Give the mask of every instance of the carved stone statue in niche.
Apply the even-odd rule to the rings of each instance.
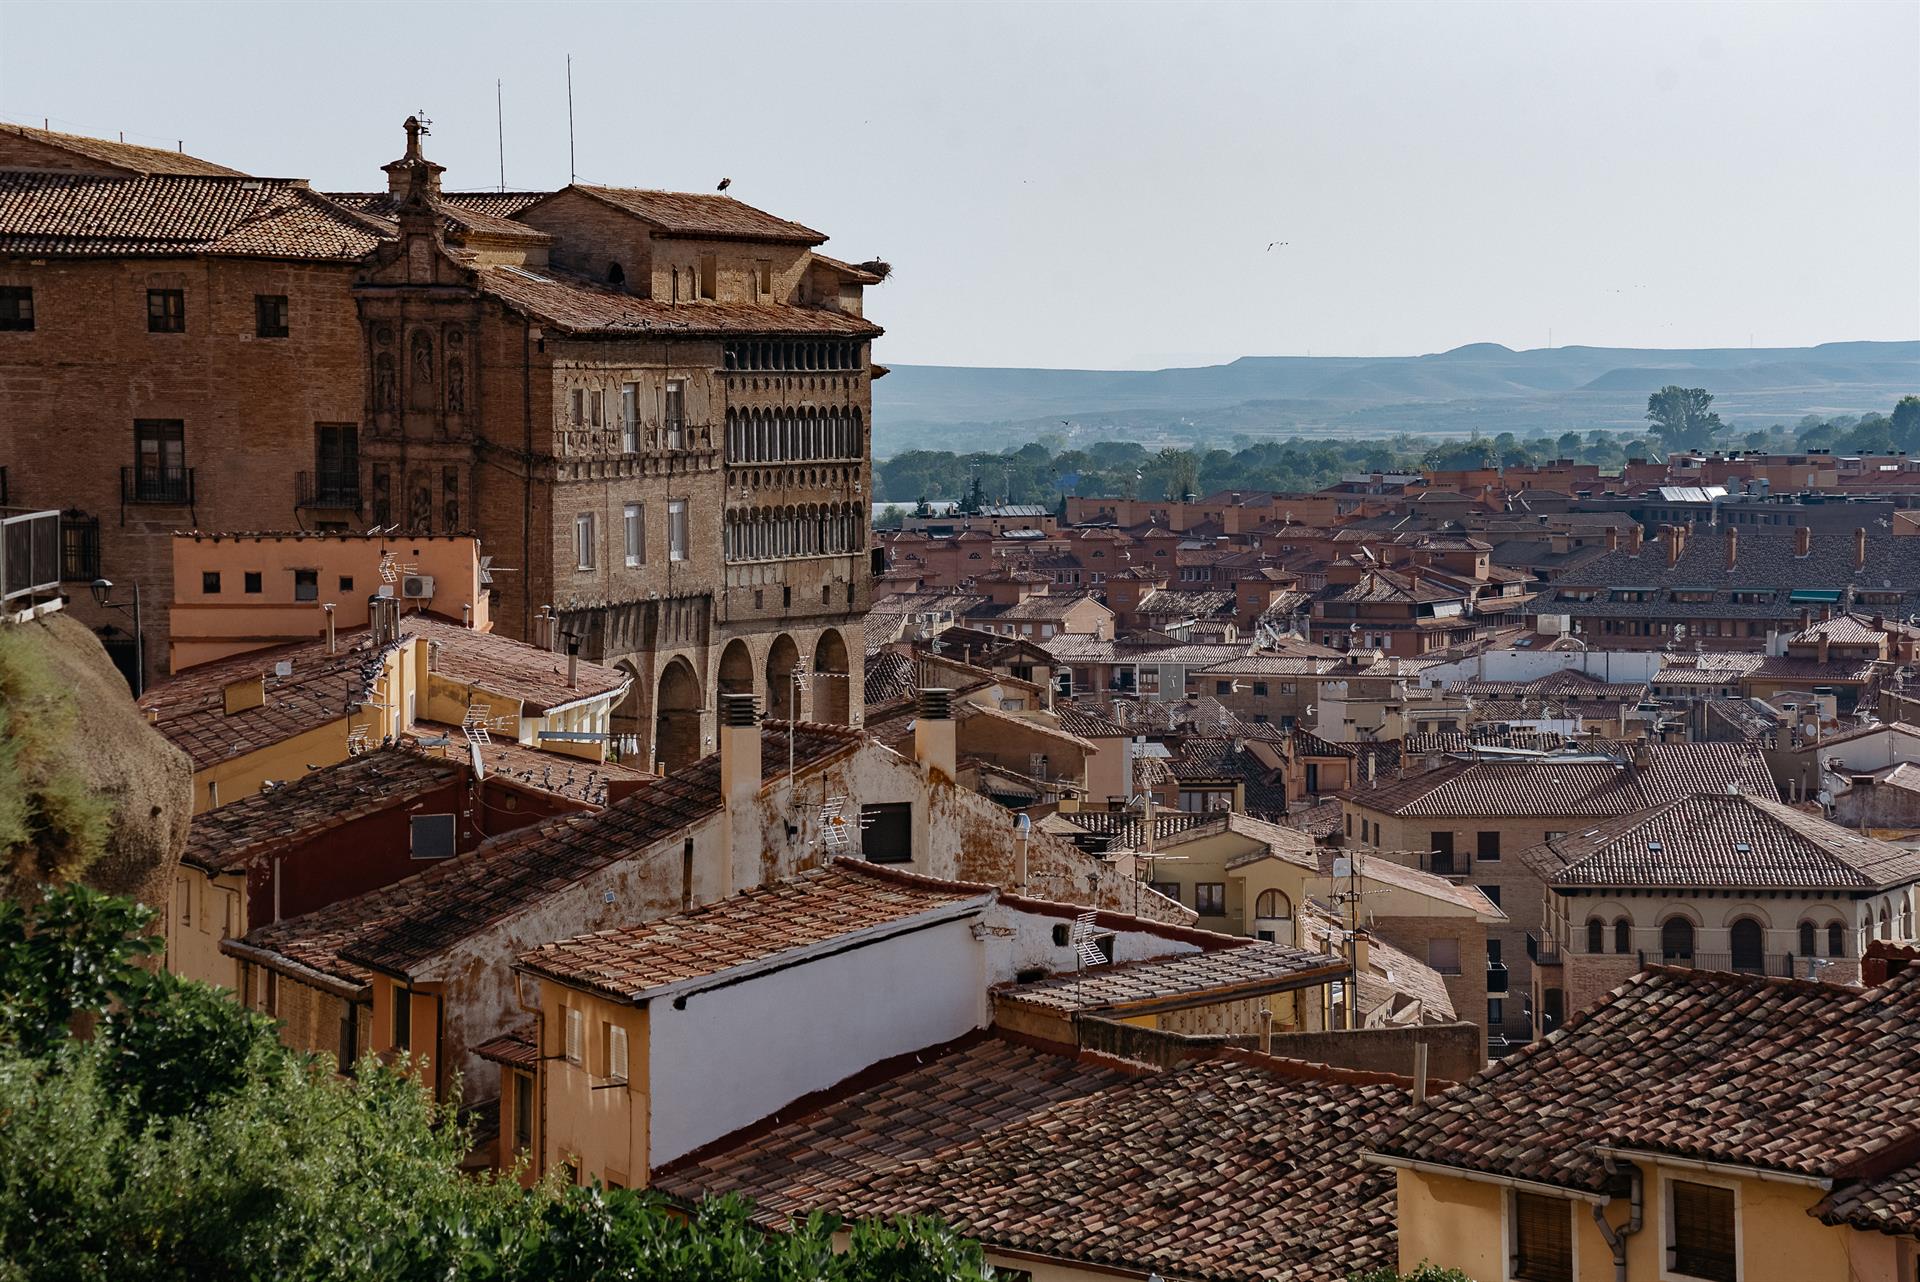
[[[426,533],[432,531],[433,497],[430,476],[421,472],[412,478],[412,491],[409,519],[409,530],[418,533]]]
[[[460,501],[459,494],[460,474],[456,467],[448,466],[443,468],[443,520],[442,531],[450,533],[460,530]]]
[[[410,406],[416,410],[430,410],[435,407],[433,339],[426,330],[415,330],[410,341],[411,363],[410,390]]]
[[[459,414],[464,412],[465,381],[463,361],[456,357],[450,357],[447,364],[447,409],[449,413]]]
[[[395,389],[395,368],[394,359],[391,353],[383,352],[376,357],[375,372],[375,405],[378,410],[389,411],[397,409],[397,401]]]

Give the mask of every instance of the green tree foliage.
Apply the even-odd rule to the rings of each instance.
[[[1668,452],[1704,449],[1710,447],[1713,436],[1724,428],[1718,415],[1710,410],[1714,397],[1704,389],[1669,385],[1649,396],[1646,417],[1655,436]]]
[[[1390,1267],[1383,1267],[1361,1274],[1352,1274],[1349,1282],[1475,1282],[1469,1276],[1457,1269],[1444,1269],[1424,1261],[1412,1271],[1403,1274]]]
[[[1894,406],[1889,427],[1892,443],[1896,449],[1911,452],[1920,451],[1920,395],[1906,395]]]
[[[833,1252],[838,1221],[819,1215],[773,1235],[755,1226],[739,1201],[708,1202],[681,1218],[649,1194],[469,1176],[458,1169],[472,1138],[455,1107],[440,1105],[403,1071],[368,1058],[343,1080],[327,1058],[298,1055],[279,1044],[273,1024],[206,987],[149,972],[148,910],[77,887],[48,891],[37,904],[0,907],[0,1282],[221,1282],[226,1279],[524,1282],[803,1282],[973,1282],[990,1276],[979,1249],[929,1221],[851,1225],[847,1251]]]
[[[74,754],[75,693],[56,678],[42,653],[29,640],[25,630],[0,626],[0,865],[13,885],[30,885],[42,880],[70,880],[81,875],[105,849],[111,812],[109,801],[90,792]]]

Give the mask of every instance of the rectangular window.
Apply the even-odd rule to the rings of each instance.
[[[1674,1273],[1711,1282],[1736,1282],[1734,1189],[1679,1180],[1667,1180],[1668,1202],[1667,1208],[1668,1268]]]
[[[673,500],[668,503],[668,522],[669,556],[671,561],[685,561],[689,559],[689,538],[687,500]]]
[[[1517,1282],[1573,1282],[1571,1208],[1567,1200],[1515,1191],[1512,1195],[1512,1233],[1510,1277]]]
[[[449,813],[411,816],[410,850],[412,859],[450,859],[456,852],[456,816]]]
[[[609,1024],[605,1029],[607,1048],[607,1077],[615,1081],[624,1082],[628,1080],[629,1068],[629,1055],[628,1034],[625,1028]]]
[[[576,1008],[563,1009],[565,1045],[564,1054],[567,1061],[576,1064],[582,1063],[584,1056],[584,1016],[582,1011]]]
[[[293,595],[296,602],[311,602],[318,600],[318,570],[295,570],[293,574],[294,582]]]
[[[575,388],[570,391],[569,417],[571,422],[574,426],[583,426],[585,422],[586,411],[585,398],[585,389]]]
[[[535,1105],[534,1100],[533,1079],[528,1074],[515,1072],[513,1076],[513,1106],[514,1112],[513,1135],[516,1150],[526,1150],[532,1148],[532,1124]]]
[[[591,570],[595,568],[597,543],[596,514],[591,512],[577,514],[575,525],[576,557],[577,568],[581,570]]]
[[[260,571],[250,571],[243,574],[243,583],[245,594],[261,594],[263,590],[263,577]]]
[[[1478,831],[1476,855],[1478,859],[1490,861],[1499,860],[1501,856],[1501,835],[1498,830],[1488,831]]]
[[[1194,907],[1197,913],[1204,916],[1223,916],[1226,912],[1226,883],[1211,883],[1201,882],[1195,884],[1195,898]]]
[[[862,853],[867,861],[877,863],[904,863],[912,860],[912,804],[908,802],[867,804],[861,807]]]
[[[1459,942],[1457,938],[1447,937],[1429,938],[1427,950],[1427,962],[1432,969],[1443,975],[1461,975]]]
[[[411,1010],[410,991],[394,985],[390,990],[393,996],[393,1008],[391,1021],[392,1043],[396,1049],[410,1050]]]
[[[698,264],[699,270],[699,297],[708,300],[717,299],[717,254],[704,254],[699,256]]]
[[[1500,906],[1500,898],[1501,886],[1494,884],[1483,884],[1478,887],[1496,907]],[[1493,946],[1492,940],[1489,947]]]
[[[1157,881],[1149,883],[1150,888],[1177,903],[1181,901],[1181,884],[1173,881]]]
[[[769,260],[758,260],[756,266],[758,293],[762,296],[772,295],[773,290],[773,263]]]
[[[145,502],[186,503],[189,491],[184,455],[184,422],[180,420],[136,420],[134,425],[136,454],[134,482],[136,499]]]
[[[665,385],[665,395],[664,428],[666,436],[666,447],[670,449],[683,449],[682,441],[685,416],[685,381],[680,379],[668,379]]]
[[[184,877],[176,879],[175,896],[178,905],[181,924],[186,927],[192,925],[192,883],[190,879]]]
[[[33,293],[30,286],[0,286],[0,331],[32,331],[35,327]]]
[[[590,426],[598,428],[604,425],[604,392],[600,389],[590,389],[587,394],[587,409]]]
[[[221,574],[217,571],[207,571],[202,574],[202,588],[203,594],[216,595],[221,592]]]
[[[639,449],[639,384],[629,382],[622,385],[622,448],[625,453],[637,453]]]
[[[315,424],[315,499],[323,506],[356,506],[359,501],[359,472],[356,424]]]
[[[148,332],[163,333],[175,333],[184,332],[186,328],[185,317],[184,291],[176,289],[161,289],[147,291]]]
[[[289,319],[288,298],[284,295],[256,295],[256,336],[262,338],[286,338],[289,333]]]
[[[1489,998],[1487,1002],[1487,1020],[1489,1028],[1496,1028],[1504,1024],[1504,998]]]
[[[60,517],[61,549],[61,579],[69,581],[79,580],[90,581],[99,577],[99,521],[97,517],[80,515],[77,511],[69,511]]]
[[[1269,694],[1267,683],[1263,682],[1254,682],[1252,686],[1252,693],[1257,697],[1265,697]]]
[[[642,504],[630,503],[623,507],[624,555],[626,567],[638,567],[644,563],[644,508]]]

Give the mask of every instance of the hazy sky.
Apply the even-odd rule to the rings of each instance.
[[[504,80],[506,182],[516,188],[556,187],[568,179],[565,55],[572,52],[578,174],[594,182],[704,190],[731,176],[735,196],[832,233],[830,253],[888,259],[898,274],[869,298],[869,313],[889,329],[880,358],[897,362],[1112,367],[1202,363],[1248,354],[1409,354],[1474,342],[1740,346],[1920,336],[1920,3],[1174,5],[1097,4],[36,4],[0,6],[0,118],[172,145],[264,175],[308,177],[324,189],[369,189],[401,149],[403,116],[423,108],[434,121],[429,150],[458,189],[498,183],[494,80]]]

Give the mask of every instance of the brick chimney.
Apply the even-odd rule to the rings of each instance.
[[[1818,662],[1823,665],[1829,663],[1831,638],[1828,630],[1824,630],[1819,634],[1817,654]]]
[[[1620,545],[1620,535],[1618,527],[1608,526],[1605,535],[1605,545],[1608,552],[1618,552]]]
[[[737,866],[757,867],[760,858],[761,832],[755,813],[755,803],[762,781],[762,732],[753,694],[722,693],[720,700],[719,750],[725,845],[705,894],[695,893],[701,902],[729,897],[737,888],[754,883],[751,873],[743,883],[735,878]]]
[[[1644,528],[1637,522],[1628,528],[1627,534],[1629,555],[1636,557],[1640,554],[1644,540]]]
[[[1673,525],[1664,528],[1667,564],[1670,568],[1677,564],[1683,550],[1684,537],[1681,526]]]
[[[1805,558],[1811,554],[1812,533],[1810,527],[1803,525],[1795,526],[1795,557]]]
[[[936,776],[950,783],[957,777],[957,727],[952,715],[952,690],[944,688],[921,688],[918,693],[918,703],[914,728],[914,757],[931,778]]]
[[[1857,527],[1854,533],[1854,568],[1856,572],[1863,571],[1866,565],[1867,555],[1868,531],[1863,527]]]
[[[1730,572],[1736,568],[1738,553],[1738,533],[1737,528],[1729,526],[1726,532],[1725,553],[1725,569]]]

